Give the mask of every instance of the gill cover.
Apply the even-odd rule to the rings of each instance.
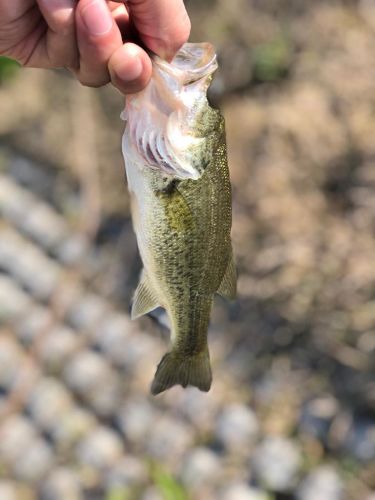
[[[195,132],[197,121],[207,103],[206,94],[212,74],[217,69],[216,56],[213,46],[207,43],[186,43],[170,63],[153,55],[153,72],[151,80],[145,89],[139,93],[128,96],[126,100],[126,106],[122,116],[127,122],[123,140],[123,151],[142,169],[151,168],[159,171],[164,175],[169,175],[179,179],[198,179],[203,173],[196,161],[204,138],[197,136]]]

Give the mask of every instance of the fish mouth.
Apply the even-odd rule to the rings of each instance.
[[[183,85],[187,85],[209,77],[218,67],[214,45],[206,42],[202,43],[185,43],[175,56],[170,63],[163,60],[156,56],[154,59],[156,66],[170,74],[179,80]]]
[[[142,169],[149,168],[160,171],[163,175],[178,179],[200,179],[205,167],[196,159],[203,155],[203,141],[205,140],[200,131],[200,117],[208,105],[207,91],[213,73],[217,68],[215,49],[210,43],[185,43],[170,63],[152,53],[153,73],[150,82],[140,93],[128,96],[124,118],[129,121],[125,138],[125,150],[134,150]]]

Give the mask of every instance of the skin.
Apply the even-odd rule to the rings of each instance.
[[[67,67],[84,86],[99,87],[110,82],[123,93],[134,93],[143,89],[147,84],[151,76],[151,61],[144,48],[154,52],[164,59],[171,60],[180,47],[187,41],[190,31],[190,22],[182,0],[139,0],[117,1],[95,0],[0,0],[0,54],[16,59],[20,64],[27,67],[48,68]]]

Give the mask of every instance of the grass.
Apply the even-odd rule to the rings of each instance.
[[[184,488],[170,473],[163,469],[160,465],[156,464],[152,464],[151,469],[151,476],[154,484],[157,489],[161,494],[164,500],[189,500],[188,494]]]
[[[253,70],[254,79],[259,82],[273,82],[284,78],[288,73],[292,59],[292,47],[288,38],[284,35],[281,34],[270,41],[255,46],[252,52]]]
[[[0,83],[2,83],[10,79],[15,75],[18,70],[20,66],[17,62],[9,58],[4,56],[0,56]]]

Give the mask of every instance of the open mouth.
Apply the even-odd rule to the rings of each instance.
[[[217,68],[216,54],[213,45],[205,42],[203,43],[186,43],[183,46],[170,63],[165,62],[159,58],[155,58],[155,63],[165,71],[178,77],[179,80],[185,85],[195,82],[212,74]]]

